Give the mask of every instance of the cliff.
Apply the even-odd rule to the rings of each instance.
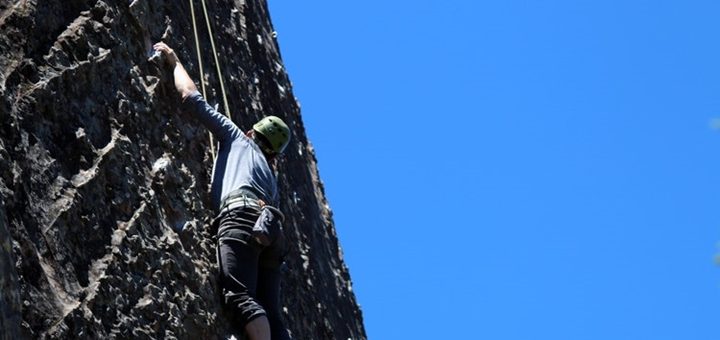
[[[284,318],[288,327],[296,339],[365,339],[361,313],[357,305],[318,172],[312,147],[306,137],[298,105],[282,62],[265,0],[228,0],[206,1],[222,76],[218,75],[200,1],[21,0],[0,2],[0,240],[0,338],[150,338],[209,339],[226,337],[232,329],[221,307],[217,287],[214,242],[208,228],[212,213],[208,192],[212,165],[208,132],[192,118],[178,110],[180,101],[174,89],[172,75],[162,63],[147,61],[151,43],[162,39],[175,49],[194,80],[206,79],[209,102],[223,108],[220,80],[224,82],[232,118],[244,130],[266,114],[280,115],[291,127],[294,138],[278,165],[282,210],[288,215],[284,231],[291,244],[282,286]],[[197,58],[190,3],[195,10],[202,65]]]

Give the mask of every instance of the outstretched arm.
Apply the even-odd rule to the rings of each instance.
[[[183,100],[198,89],[197,88],[187,72],[184,68],[176,54],[169,46],[162,42],[158,42],[153,46],[155,50],[163,53],[170,64],[173,68],[174,81],[176,89],[181,96]]]
[[[178,57],[174,51],[169,46],[162,42],[159,42],[154,45],[155,50],[161,52],[165,55],[167,60],[173,68],[173,74],[174,82],[177,92],[181,95],[184,109],[188,111],[198,118],[218,139],[221,143],[230,142],[243,134],[241,130],[229,119],[210,106],[198,92],[194,82],[180,62]]]

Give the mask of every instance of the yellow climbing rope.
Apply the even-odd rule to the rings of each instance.
[[[208,32],[217,72],[220,83],[222,98],[223,96],[224,109],[228,117],[232,119],[224,86],[223,76],[221,72],[220,65],[214,42],[213,35],[207,10],[205,3],[205,0],[200,0],[201,2]],[[197,30],[196,18],[194,8],[194,0],[189,0],[191,12],[194,36],[200,73],[200,79],[203,98],[207,98],[206,94],[205,79],[204,81],[202,58],[199,41]],[[210,137],[210,143],[211,153],[214,161],[216,156],[213,138],[211,133],[209,133]]]
[[[225,111],[230,119],[232,119],[231,116],[225,91],[223,78],[218,57],[215,46],[211,27],[208,14],[207,13],[207,9],[205,4],[205,0],[201,0],[201,2],[209,35],[211,46],[214,58],[220,84],[222,96],[223,96],[224,107]]]
[[[207,98],[206,94],[205,83],[203,73],[203,68],[202,59],[197,31],[193,0],[189,0],[190,5],[193,28],[198,64],[199,62],[200,79],[202,94],[204,98]],[[211,152],[212,158],[213,156],[213,163],[215,159],[215,154],[213,137],[211,132],[208,132],[209,136]]]

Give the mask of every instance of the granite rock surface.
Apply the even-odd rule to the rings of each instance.
[[[206,5],[222,75],[217,72],[201,1],[21,0],[0,2],[0,276],[0,339],[118,338],[123,339],[218,339],[236,331],[221,307],[217,287],[214,241],[208,227],[213,215],[208,193],[212,167],[211,143],[206,129],[178,108],[180,101],[174,89],[172,76],[164,63],[148,61],[152,42],[163,40],[175,49],[194,80],[206,80],[206,98],[223,111],[220,80],[226,89],[231,118],[244,130],[268,113],[283,117],[295,136],[277,167],[282,209],[288,217],[284,231],[291,245],[282,285],[282,304],[286,325],[296,339],[365,339],[362,316],[353,292],[349,272],[345,266],[311,144],[306,137],[298,104],[282,61],[265,0],[207,0]],[[196,53],[191,4],[196,16],[201,59]]]

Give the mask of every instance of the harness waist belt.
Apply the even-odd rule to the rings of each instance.
[[[242,187],[235,190],[230,193],[222,200],[219,211],[230,210],[242,206],[247,206],[259,209],[261,208],[260,201],[258,197],[252,189],[246,187]]]

